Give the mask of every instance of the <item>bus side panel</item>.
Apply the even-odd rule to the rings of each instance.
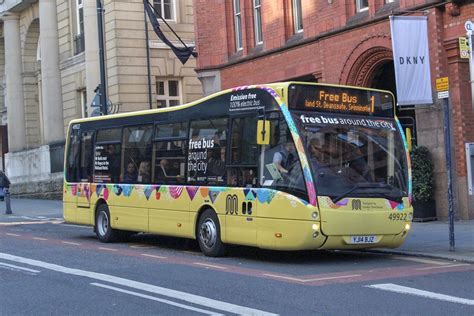
[[[216,198],[214,204],[220,212],[224,214],[225,220],[225,224],[220,226],[225,226],[226,236],[225,240],[229,243],[244,245],[256,246],[257,240],[258,205],[250,189],[245,189],[239,188],[233,189],[229,188],[224,192],[220,192]],[[213,194],[211,187],[211,195]]]
[[[93,196],[91,190],[92,186],[88,183],[77,183],[77,211],[76,215],[77,223],[81,224],[90,225],[94,225],[94,217],[93,210],[91,207],[91,199]]]
[[[257,189],[257,196],[259,215],[257,233],[257,246],[262,248],[288,250],[305,249],[314,249],[320,247],[324,240],[319,231],[319,215],[315,220],[311,215],[318,210],[314,206],[310,205],[298,198],[284,192],[280,192],[269,189]]]
[[[139,186],[124,184],[119,185],[109,185],[96,188],[96,192],[99,192],[99,197],[104,198],[107,202],[110,212],[112,227],[118,229],[139,232],[148,232],[148,208],[147,201],[143,193],[143,189],[140,190]]]
[[[63,215],[66,222],[79,224],[92,225],[94,224],[92,212],[90,206],[90,197],[91,199],[90,185],[86,183],[64,183],[63,202]],[[81,201],[87,201],[87,203],[78,203]]]
[[[259,223],[258,236],[258,247],[266,249],[285,250],[300,250],[317,249],[325,242],[326,237],[312,229],[313,222],[309,221],[276,219],[268,218],[260,218],[258,222]]]
[[[77,206],[76,202],[77,200],[76,196],[77,192],[77,184],[72,184],[64,182],[63,189],[63,216],[65,221],[69,223],[76,223],[77,217]]]
[[[163,234],[172,236],[187,237],[194,238],[193,234],[194,228],[191,221],[191,216],[189,211],[190,203],[190,199],[185,186],[153,186],[157,188],[153,189],[149,196],[149,232],[154,233]],[[144,192],[143,196],[147,196],[148,192]]]

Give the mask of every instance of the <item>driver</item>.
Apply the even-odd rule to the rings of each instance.
[[[290,140],[283,144],[282,143],[281,149],[274,154],[273,158],[273,162],[281,174],[288,174],[288,173],[296,159],[295,158],[295,151],[296,153],[295,147],[292,141]]]

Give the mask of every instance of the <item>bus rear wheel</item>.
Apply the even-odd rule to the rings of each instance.
[[[206,209],[202,214],[199,219],[197,230],[197,237],[200,249],[206,256],[215,257],[219,257],[225,255],[225,246],[221,240],[220,224],[217,216],[215,212],[210,209]]]
[[[98,240],[105,243],[113,242],[117,240],[119,236],[119,231],[112,229],[111,225],[110,214],[107,204],[102,204],[98,207],[95,219],[95,230]]]

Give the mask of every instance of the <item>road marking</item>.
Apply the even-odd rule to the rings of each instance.
[[[158,298],[151,296],[135,292],[122,289],[119,288],[106,285],[97,283],[89,283],[92,285],[112,290],[119,292],[136,296],[163,303],[166,304],[201,313],[211,315],[224,315],[222,314],[216,313],[182,304],[167,300]]]
[[[71,275],[90,278],[96,280],[124,286],[161,295],[188,302],[188,303],[201,305],[210,308],[223,311],[227,313],[262,315],[278,315],[275,314],[256,309],[229,303],[185,292],[162,287],[105,274],[76,269],[32,259],[12,255],[0,252],[0,259],[2,259],[17,262],[54,271]]]
[[[19,237],[22,235],[10,233],[6,233],[6,235],[18,237]]]
[[[295,281],[306,283],[304,282],[311,282],[328,280],[339,279],[347,278],[360,277],[361,275],[362,274],[345,275],[341,276],[327,277],[318,278],[310,279],[303,279],[291,277],[284,276],[271,274],[263,274],[263,275],[272,277],[277,278]]]
[[[387,284],[378,284],[366,286],[366,287],[389,291],[404,294],[419,296],[427,298],[445,301],[454,303],[458,303],[468,305],[474,305],[474,300],[467,299],[431,292],[403,286],[401,286],[394,284],[389,283]]]
[[[420,258],[411,257],[399,256],[393,256],[392,258],[399,260],[411,261],[416,262],[428,264],[439,265],[447,265],[452,264],[449,262],[445,262],[433,260],[426,259]]]
[[[118,251],[117,249],[102,247],[98,247],[98,249],[109,251],[115,251],[113,252]]]
[[[65,241],[62,241],[63,244],[74,245],[80,246],[82,244],[78,243]]]
[[[61,221],[46,221],[40,220],[42,221],[37,221],[19,222],[4,222],[0,223],[0,226],[8,226],[25,225],[29,225],[48,224],[59,224],[63,222]]]
[[[129,247],[132,248],[155,248],[155,246],[146,244],[129,244]]]
[[[35,240],[47,241],[49,239],[38,237],[33,237],[34,241]]]
[[[40,271],[32,269],[21,267],[14,265],[3,263],[0,262],[0,266],[8,267],[16,270],[20,270],[35,273],[40,273]]]
[[[227,268],[225,267],[214,265],[203,263],[197,262],[192,263],[196,265],[203,266],[213,268],[225,270],[227,270]]]
[[[143,256],[155,258],[160,259],[166,259],[169,257],[161,256],[146,254],[140,254]]]
[[[440,266],[430,267],[418,268],[415,270],[419,270],[421,271],[426,270],[441,269],[448,268],[452,268],[462,266],[468,266],[471,264],[452,264],[448,265]]]

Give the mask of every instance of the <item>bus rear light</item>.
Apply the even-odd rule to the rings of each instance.
[[[282,234],[280,233],[275,233],[275,237],[278,238],[282,238]]]

